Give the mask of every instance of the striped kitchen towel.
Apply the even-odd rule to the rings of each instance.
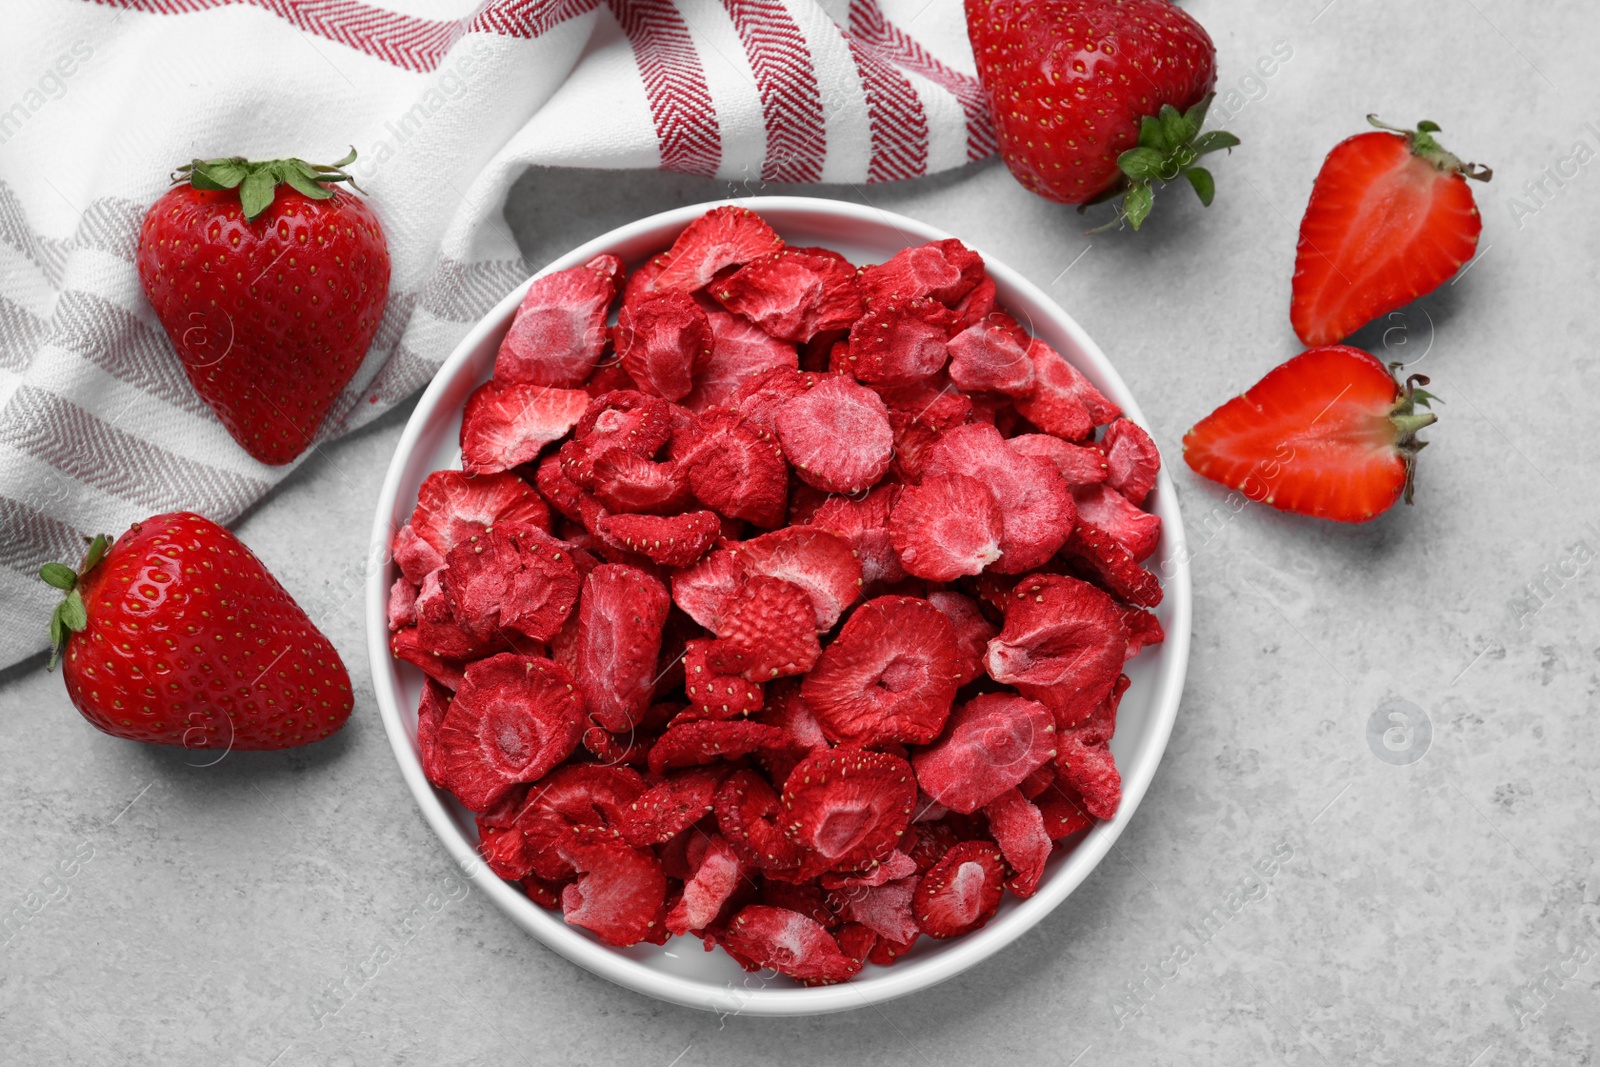
[[[193,392],[140,291],[133,264],[137,225],[176,164],[198,156],[339,156],[351,141],[361,154],[352,169],[384,222],[393,261],[392,292],[373,348],[321,431],[330,438],[360,426],[425,384],[470,325],[530,272],[507,237],[501,214],[508,187],[527,165],[668,169],[744,182],[872,182],[916,177],[993,153],[994,132],[974,74],[959,0],[101,0],[7,0],[0,58],[0,668],[42,649],[52,594],[35,576],[43,561],[77,559],[85,533],[116,532],[148,514],[186,508],[229,522],[289,472],[251,461]]]

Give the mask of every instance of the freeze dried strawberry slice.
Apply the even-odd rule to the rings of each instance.
[[[568,756],[577,745],[583,722],[583,701],[565,670],[552,661],[504,653],[468,665],[462,682],[438,730],[438,745],[447,788],[470,810],[485,811],[518,783],[535,781]]]
[[[827,905],[824,892],[817,883],[795,883],[762,877],[760,897],[761,903],[798,912],[826,927],[838,926],[838,919]]]
[[[503,648],[507,644],[504,633],[494,632],[485,637],[477,636],[462,625],[440,581],[446,572],[445,567],[425,577],[416,602],[416,634],[424,648],[445,658],[460,660],[476,659]]]
[[[620,733],[635,725],[650,703],[657,659],[670,600],[662,583],[635,567],[608,563],[595,568],[583,582],[577,615],[576,677],[586,697],[589,712],[594,721],[611,732]]]
[[[712,838],[692,877],[684,883],[682,896],[668,913],[666,923],[668,930],[677,935],[702,930],[711,925],[723,908],[745,883],[745,874],[739,858],[725,838],[718,835]]]
[[[1104,483],[1073,490],[1080,522],[1106,532],[1127,550],[1136,561],[1142,562],[1155,551],[1161,537],[1161,521],[1159,517],[1137,507],[1118,491]]]
[[[953,238],[901,250],[884,263],[862,267],[859,284],[873,306],[880,305],[893,297],[914,298],[929,297],[947,304],[959,300],[986,277],[981,256]]]
[[[707,649],[707,664],[719,673],[737,675],[754,682],[801,674],[810,669],[821,653],[813,605],[805,590],[791,582],[763,575],[751,576],[723,602],[718,612],[718,640]]]
[[[817,375],[788,368],[777,368],[762,373],[744,382],[740,387],[729,406],[737,410],[752,428],[771,437],[776,437],[778,413],[789,399],[803,394],[820,380]]]
[[[1107,457],[1098,446],[1074,444],[1048,434],[1022,434],[1008,439],[1009,446],[1016,452],[1050,462],[1068,485],[1074,488],[1105,482],[1108,477]]]
[[[933,938],[944,939],[969,933],[984,926],[997,909],[1004,890],[1004,861],[999,849],[989,842],[973,840],[955,845],[923,876],[916,889],[913,900],[913,913],[922,931]]]
[[[438,733],[453,695],[451,691],[431,678],[425,678],[419,705],[416,739],[420,763],[426,779],[434,786],[444,788],[446,779],[443,757],[438,744]]]
[[[912,876],[874,886],[856,885],[831,891],[828,896],[830,908],[840,917],[850,922],[858,923],[892,942],[905,943],[914,939],[920,931],[912,913],[912,903],[918,879]]]
[[[682,510],[690,501],[687,475],[675,461],[657,462],[619,448],[609,448],[594,458],[590,466],[593,495],[604,507],[613,512],[672,515]]]
[[[868,957],[880,940],[879,935],[861,923],[844,923],[834,934],[841,952],[859,965],[864,965]]]
[[[391,554],[405,581],[414,586],[419,586],[427,574],[444,565],[443,553],[421,537],[409,521],[397,531],[391,544]],[[545,509],[545,523],[539,524],[548,529],[548,513]],[[460,474],[462,472],[435,472]],[[516,476],[506,475],[514,480]]]
[[[843,748],[814,753],[798,764],[786,779],[782,796],[784,833],[806,850],[820,870],[850,871],[866,868],[888,857],[905,833],[918,794],[912,767],[904,760],[886,753]]]
[[[619,313],[614,334],[616,349],[623,367],[644,392],[670,400],[678,400],[688,395],[693,386],[693,375],[706,367],[712,355],[712,331],[704,311],[687,292],[665,291],[651,294],[632,304],[625,302]]]
[[[887,966],[891,965],[908,952],[914,943],[915,937],[911,942],[899,943],[880,938],[869,953],[868,962],[881,966]]]
[[[413,626],[400,630],[393,635],[390,642],[391,651],[396,658],[418,667],[428,677],[452,691],[459,687],[464,671],[464,663],[458,659],[443,657],[426,644],[419,634],[417,627]]]
[[[926,873],[956,844],[962,839],[944,816],[947,810],[928,799],[923,798],[918,802],[922,805],[909,835],[911,841],[908,852],[919,874]],[[931,812],[937,808],[938,817],[925,822],[921,816],[924,811]],[[1050,770],[1053,776],[1053,766]]]
[[[631,804],[643,793],[647,785],[637,772],[628,767],[614,765],[570,764],[557,768],[533,786],[515,812],[514,823],[530,843],[532,874],[552,881],[574,877],[578,871],[560,855],[559,847],[575,840],[618,839]]]
[[[860,971],[862,963],[845,955],[828,931],[812,919],[799,913],[765,905],[748,905],[736,914],[720,940],[726,949],[749,970],[768,968],[807,984],[826,984],[844,981]]]
[[[487,527],[503,521],[526,523],[546,530],[550,528],[549,509],[534,489],[516,475],[508,473],[471,476],[462,471],[442,470],[428,474],[419,488],[417,504],[409,526],[439,555],[435,567],[444,565],[444,555],[458,544],[482,533]]]
[[[1036,387],[1030,396],[1016,398],[1017,411],[1040,429],[1068,440],[1085,439],[1096,426],[1110,422],[1121,414],[1120,408],[1106,398],[1070,363],[1040,339],[1034,338],[1028,350],[1036,375]]]
[[[758,720],[783,730],[786,740],[784,748],[770,748],[760,753],[758,759],[774,783],[786,780],[793,767],[808,755],[828,747],[828,742],[819,722],[800,694],[798,680],[775,683]]]
[[[1027,396],[1035,387],[1036,371],[1027,351],[1029,337],[1013,322],[997,320],[998,313],[955,334],[948,342],[950,359],[949,374],[953,383],[961,389],[975,392],[990,391],[1015,396]]]
[[[477,829],[479,834],[478,851],[488,867],[495,875],[505,880],[515,881],[530,876],[533,856],[533,847],[522,832],[514,828],[501,828],[486,825],[479,816]]]
[[[1015,789],[1009,789],[984,806],[990,830],[1006,861],[1014,873],[1006,885],[1020,899],[1031,897],[1036,891],[1052,849],[1052,842],[1046,831],[1044,818],[1039,809]]]
[[[869,867],[865,872],[830,872],[822,874],[819,881],[824,888],[830,890],[847,889],[857,887],[874,887],[907,878],[920,872],[916,863],[908,853],[897,848],[882,861]]]
[[[958,657],[956,662],[958,687],[965,685],[984,673],[984,660],[987,650],[987,644],[1000,629],[987,619],[976,602],[962,594],[950,591],[932,591],[926,598],[950,619],[954,627]]]
[[[1086,811],[1097,819],[1110,820],[1115,817],[1121,797],[1121,779],[1113,757],[1106,744],[1088,744],[1070,732],[1062,737],[1062,744],[1056,763],[1061,780],[1081,794]]]
[[[794,342],[808,342],[817,332],[849,327],[864,311],[863,299],[856,282],[856,270],[840,256],[818,255],[791,247],[749,262],[732,275],[710,287],[711,295],[727,308],[744,316],[771,336]]]
[[[870,600],[858,608],[804,679],[801,693],[831,739],[865,745],[899,742],[925,744],[940,734],[956,691],[958,649],[951,621],[927,600],[890,595]]]
[[[771,528],[782,523],[787,502],[788,468],[777,445],[763,438],[736,413],[716,411],[696,416],[681,440],[674,438],[674,455],[688,472],[690,490],[701,503],[724,517],[745,519],[759,526]]]
[[[593,462],[613,448],[644,458],[652,457],[670,439],[675,406],[664,400],[635,390],[616,390],[599,395],[591,400],[573,429],[575,449],[566,455],[568,476],[585,488],[593,481]]]
[[[619,829],[625,841],[636,846],[650,846],[670,840],[713,810],[713,800],[727,772],[721,768],[695,768],[670,775],[635,798],[621,816]]]
[[[1107,482],[1136,505],[1142,505],[1156,483],[1160,468],[1159,451],[1148,433],[1136,424],[1125,418],[1117,418],[1108,425],[1098,446],[1105,452],[1108,469]]]
[[[890,540],[898,552],[905,571],[917,577],[943,582],[978,573],[1000,558],[1004,528],[1001,507],[984,483],[963,473],[926,474],[920,485],[904,487],[890,517]]]
[[[1157,616],[1152,612],[1132,607],[1118,605],[1129,630],[1129,639],[1126,658],[1131,659],[1146,647],[1162,643],[1164,639],[1164,631]]]
[[[744,861],[765,870],[786,870],[799,866],[804,855],[801,847],[789,838],[778,825],[784,811],[778,794],[767,780],[755,771],[743,769],[736,771],[722,783],[713,802],[718,827]]]
[[[795,503],[791,500],[791,521],[811,525],[837,535],[849,545],[860,565],[862,586],[898,582],[906,576],[890,534],[890,516],[903,487],[897,484],[879,485],[861,500],[846,496],[826,496],[809,518],[801,519],[795,512]]]
[[[1060,727],[1068,727],[1091,712],[1111,689],[1121,670],[1129,631],[1116,604],[1106,593],[1082,581],[1061,575],[1037,574],[1020,581],[1005,602],[1005,624],[999,635],[989,643],[986,660],[991,679],[1016,686],[1020,693],[1051,708]]]
[[[707,654],[714,641],[688,640],[683,659],[684,677],[683,686],[690,705],[673,721],[686,722],[711,719],[720,720],[743,718],[762,708],[764,700],[763,686],[738,676],[719,673],[707,663]]]
[[[541,449],[569,433],[590,402],[587,392],[527,384],[501,384],[493,379],[476,389],[466,402],[459,434],[464,467],[468,474],[491,474],[537,459]]]
[[[767,746],[780,746],[787,742],[782,732],[774,727],[746,720],[730,721],[707,720],[674,725],[662,734],[650,751],[649,766],[653,773],[659,774],[668,769],[705,765],[722,760],[733,760]]]
[[[659,270],[649,282],[653,290],[679,289],[689,291],[701,289],[710,283],[714,275],[725,267],[744,264],[783,248],[784,243],[765,221],[748,209],[730,205],[712,209],[685,228],[668,251],[659,257]]]
[[[633,768],[643,768],[647,766],[648,749],[653,745],[656,735],[645,731],[640,727],[635,727],[622,734],[612,734],[600,727],[591,725],[583,733],[581,743],[602,765]]]
[[[600,521],[601,530],[608,537],[620,541],[632,551],[641,553],[660,565],[676,568],[686,567],[697,561],[720,536],[720,521],[713,512],[697,511],[673,516],[613,514]]]
[[[1063,736],[1071,736],[1088,745],[1103,744],[1109,741],[1115,733],[1117,715],[1122,697],[1132,682],[1125,674],[1119,676],[1110,691],[1091,713],[1062,732]]]
[[[1074,524],[1076,512],[1070,490],[1050,463],[1023,455],[1011,449],[998,430],[989,425],[971,424],[946,431],[927,451],[922,460],[923,476],[958,472],[974,478],[985,485],[1002,508],[1003,532],[999,546],[1001,555],[988,568],[1003,573],[1023,573],[1042,565],[1064,544]]]
[[[912,756],[918,782],[923,792],[955,812],[971,814],[1007,789],[1015,787],[1031,772],[1050,761],[1058,749],[1057,727],[1049,709],[1037,702],[1001,692],[978,696],[952,713],[943,735],[934,745]]]
[[[848,543],[838,536],[815,526],[794,525],[739,543],[732,548],[744,575],[779,578],[799,586],[809,597],[816,616],[816,631],[824,632],[832,628],[842,613],[860,595],[861,567]]]
[[[581,582],[568,545],[534,526],[503,522],[451,550],[442,579],[443,590],[459,623],[475,636],[487,640],[503,628],[547,642],[564,623],[577,600]]]
[[[716,632],[721,605],[744,580],[745,572],[736,553],[726,546],[713,549],[692,566],[675,572],[671,579],[673,601],[694,621],[709,630]]]
[[[418,587],[402,576],[391,585],[386,607],[386,614],[389,631],[394,632],[416,624],[416,605]]]
[[[616,256],[603,255],[582,266],[547,274],[533,280],[495,357],[494,379],[499,382],[578,389],[589,376],[605,347],[607,309],[614,298],[622,266]]]
[[[1088,812],[1081,795],[1071,786],[1062,782],[1058,776],[1056,782],[1033,801],[1040,812],[1044,823],[1045,833],[1050,840],[1057,841],[1091,827],[1096,821]]]
[[[1150,608],[1158,606],[1163,598],[1163,591],[1156,576],[1142,567],[1129,550],[1110,534],[1085,521],[1076,525],[1062,549],[1063,555],[1080,563],[1115,594],[1131,603]]]
[[[565,517],[575,522],[581,521],[581,507],[586,491],[565,473],[569,462],[577,447],[570,441],[564,444],[556,452],[546,455],[536,468],[535,479],[540,494]]]
[[[829,376],[804,394],[788,400],[779,411],[776,419],[778,438],[784,454],[804,481],[824,491],[853,494],[874,486],[888,469],[892,458],[893,436],[885,404],[877,394],[841,376]]]
[[[744,318],[718,308],[704,308],[712,335],[712,351],[710,359],[694,376],[694,386],[681,403],[691,412],[703,412],[719,406],[732,406],[742,387],[751,380],[773,369],[798,370],[798,354],[794,344],[772,337]]]
[[[986,275],[968,293],[949,305],[958,317],[955,330],[964,330],[987,318],[997,310],[997,288],[993,279]]]
[[[905,386],[921,381],[940,371],[948,359],[948,337],[955,315],[937,301],[926,298],[907,299],[895,297],[875,304],[852,328],[848,343],[848,369],[859,381],[885,386]]]
[[[579,878],[562,890],[562,906],[566,923],[588,929],[608,944],[620,946],[634,945],[649,938],[664,922],[664,907],[667,883],[658,859],[648,850],[631,847],[617,840],[575,840],[559,846],[560,855],[581,873]]]

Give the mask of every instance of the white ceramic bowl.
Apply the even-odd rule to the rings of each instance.
[[[1132,684],[1122,701],[1112,749],[1123,778],[1123,796],[1116,820],[1095,825],[1071,849],[1057,849],[1035,896],[1023,902],[1007,894],[997,914],[977,933],[943,942],[924,938],[891,968],[869,965],[853,981],[811,989],[769,973],[745,974],[724,951],[706,953],[697,938],[675,938],[664,946],[611,947],[527,899],[519,889],[495,877],[476,856],[473,816],[425,780],[415,743],[422,674],[389,654],[385,604],[396,573],[388,551],[394,531],[410,517],[422,478],[436,469],[460,466],[458,435],[462,406],[472,390],[491,375],[495,355],[528,286],[511,292],[463,339],[426,390],[405,429],[378,499],[370,559],[384,562],[369,573],[367,596],[368,646],[379,709],[401,771],[424,816],[454,858],[483,892],[521,927],[575,963],[633,990],[688,1007],[729,1014],[796,1016],[851,1009],[912,993],[951,977],[1004,947],[1045,916],[1080,884],[1130,823],[1163,754],[1178,706],[1189,652],[1191,597],[1183,531],[1172,485],[1164,470],[1148,505],[1163,521],[1163,541],[1153,559],[1161,560],[1166,595],[1158,613],[1167,639],[1127,665]],[[857,263],[880,262],[904,247],[952,236],[909,218],[830,199],[763,197],[741,202],[760,213],[790,244],[833,247]],[[1023,277],[987,253],[983,255],[1002,305],[1073,363],[1136,423],[1146,420],[1108,359],[1071,317]],[[550,263],[542,273],[577,266],[602,253],[615,253],[631,266],[669,245],[681,229],[715,203],[674,209],[612,230]]]

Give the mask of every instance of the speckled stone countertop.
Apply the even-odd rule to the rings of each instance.
[[[402,785],[372,697],[357,584],[379,483],[409,409],[319,452],[237,530],[328,631],[356,680],[357,713],[333,741],[284,755],[232,754],[223,765],[101,736],[76,715],[40,659],[0,674],[0,917],[0,1046],[8,1063],[386,1064],[1042,1064],[1567,1065],[1600,1059],[1600,715],[1600,611],[1597,606],[1600,369],[1592,333],[1600,269],[1600,127],[1591,109],[1600,15],[1591,6],[1499,0],[1199,0],[1189,6],[1217,36],[1223,73],[1218,108],[1247,147],[1215,165],[1220,197],[1209,211],[1175,190],[1143,233],[1084,236],[1080,217],[1024,194],[997,163],[902,186],[810,190],[910,214],[969,239],[1046,287],[1098,340],[1138,396],[1174,472],[1194,549],[1195,641],[1182,708],[1161,768],[1131,828],[1083,886],[1022,941],[945,985],[877,1008],[791,1021],[715,1016],[661,1004],[591,976],[525,935],[460,879]],[[1444,403],[1422,462],[1417,504],[1362,528],[1341,528],[1231,503],[1178,463],[1180,436],[1193,421],[1298,350],[1286,319],[1297,223],[1322,154],[1373,110],[1400,124],[1432,117],[1458,154],[1495,166],[1495,181],[1474,189],[1487,223],[1478,258],[1457,282],[1356,338],[1366,347],[1430,375]],[[535,172],[516,185],[507,210],[510,231],[535,265],[623,222],[670,206],[733,195],[792,192],[645,173]]]

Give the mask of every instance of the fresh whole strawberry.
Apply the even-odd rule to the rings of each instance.
[[[127,739],[197,749],[262,750],[294,747],[327,737],[343,726],[353,708],[349,677],[335,649],[247,547],[224,528],[197,514],[178,512],[134,523],[113,545],[107,535],[94,539],[78,572],[57,562],[43,566],[40,577],[66,595],[51,620],[52,668],[59,656],[69,696],[85,718],[104,732]]]
[[[237,157],[194,162],[179,169],[180,181],[151,207],[142,224],[136,260],[143,289],[180,358],[190,382],[238,443],[254,458],[266,464],[288,464],[309,447],[335,399],[355,375],[377,329],[388,293],[390,262],[381,227],[371,208],[351,193],[332,190],[330,183],[353,180],[341,169],[355,158],[354,152],[335,166],[313,166],[296,159],[251,162]]]
[[[1403,499],[1411,504],[1416,455],[1426,445],[1415,434],[1437,420],[1435,414],[1416,410],[1436,399],[1420,387],[1429,379],[1415,374],[1401,386],[1379,360],[1362,350],[1344,346],[1331,346],[1309,350],[1279,366],[1241,396],[1228,401],[1184,435],[1184,459],[1199,474],[1279,510],[1345,522],[1366,522]]]
[[[980,79],[990,98],[1005,163],[1023,186],[1053,201],[1081,205],[1124,194],[1123,215],[1137,230],[1153,205],[1152,183],[1186,179],[1207,206],[1213,198],[1215,183],[1209,171],[1193,165],[1201,155],[1239,144],[1237,138],[1220,130],[1200,135],[1215,83],[1215,45],[1197,20],[1167,0],[965,0],[967,24]]]
[[[1440,126],[1425,120],[1414,131],[1396,130],[1368,117],[1380,129],[1345,139],[1330,152],[1318,175],[1301,225],[1290,316],[1297,335],[1308,347],[1338,343],[1365,324],[1438,288],[1474,255],[1483,224],[1467,179],[1489,181],[1493,172],[1475,164],[1464,164],[1434,140]]]

